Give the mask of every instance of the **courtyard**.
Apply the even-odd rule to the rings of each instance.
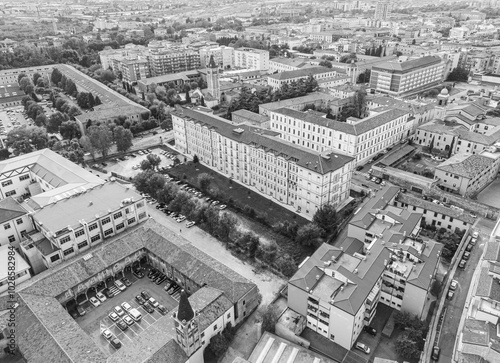
[[[431,178],[433,178],[436,167],[443,161],[434,160],[430,157],[426,155],[420,153],[421,159],[416,159],[410,158],[400,164],[397,168],[401,170]]]
[[[130,281],[133,284],[125,290],[120,292],[112,298],[108,298],[103,302],[99,306],[95,307],[87,301],[81,305],[86,311],[85,315],[76,318],[75,320],[80,326],[96,343],[102,351],[109,355],[113,354],[117,350],[101,335],[101,327],[109,330],[121,342],[122,346],[120,349],[128,348],[138,341],[143,341],[148,336],[155,333],[150,332],[159,325],[163,325],[163,329],[170,327],[173,329],[170,313],[178,304],[179,292],[171,296],[163,289],[165,283],[157,285],[151,281],[146,276],[139,280],[129,272],[124,274]],[[115,322],[110,319],[109,314],[113,311],[114,307],[119,306],[126,301],[132,308],[136,308],[142,315],[142,319],[129,326],[126,330],[122,331]],[[156,308],[153,312],[149,313],[135,300],[135,296],[140,295],[142,291],[145,291],[167,309],[167,315],[162,315]],[[95,292],[89,292],[88,297],[95,296]],[[148,269],[143,270],[147,276]]]

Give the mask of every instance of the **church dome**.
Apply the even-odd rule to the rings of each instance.
[[[445,96],[449,94],[448,90],[446,89],[448,88],[443,88],[440,93],[441,95]]]

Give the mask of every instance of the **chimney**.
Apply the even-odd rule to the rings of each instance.
[[[91,201],[89,201],[89,205],[87,206],[92,206],[93,204],[93,202]]]
[[[316,275],[316,280],[319,280],[320,276],[321,275]]]

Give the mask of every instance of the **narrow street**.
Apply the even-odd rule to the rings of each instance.
[[[446,302],[445,306],[447,310],[440,336],[439,345],[441,348],[441,353],[440,362],[452,362],[455,349],[455,341],[458,333],[460,333],[459,328],[462,315],[466,313],[465,303],[474,273],[484,249],[495,222],[485,219],[480,219],[477,224],[477,227],[480,231],[480,236],[477,243],[473,249],[469,261],[464,269],[457,268],[455,276],[452,278],[458,282],[458,286],[452,299]],[[443,291],[442,294],[447,294],[449,291]]]

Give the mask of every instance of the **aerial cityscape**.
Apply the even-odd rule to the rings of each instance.
[[[0,363],[500,363],[500,0],[454,1],[339,0],[239,2],[235,0],[179,1],[51,0],[0,0]]]

